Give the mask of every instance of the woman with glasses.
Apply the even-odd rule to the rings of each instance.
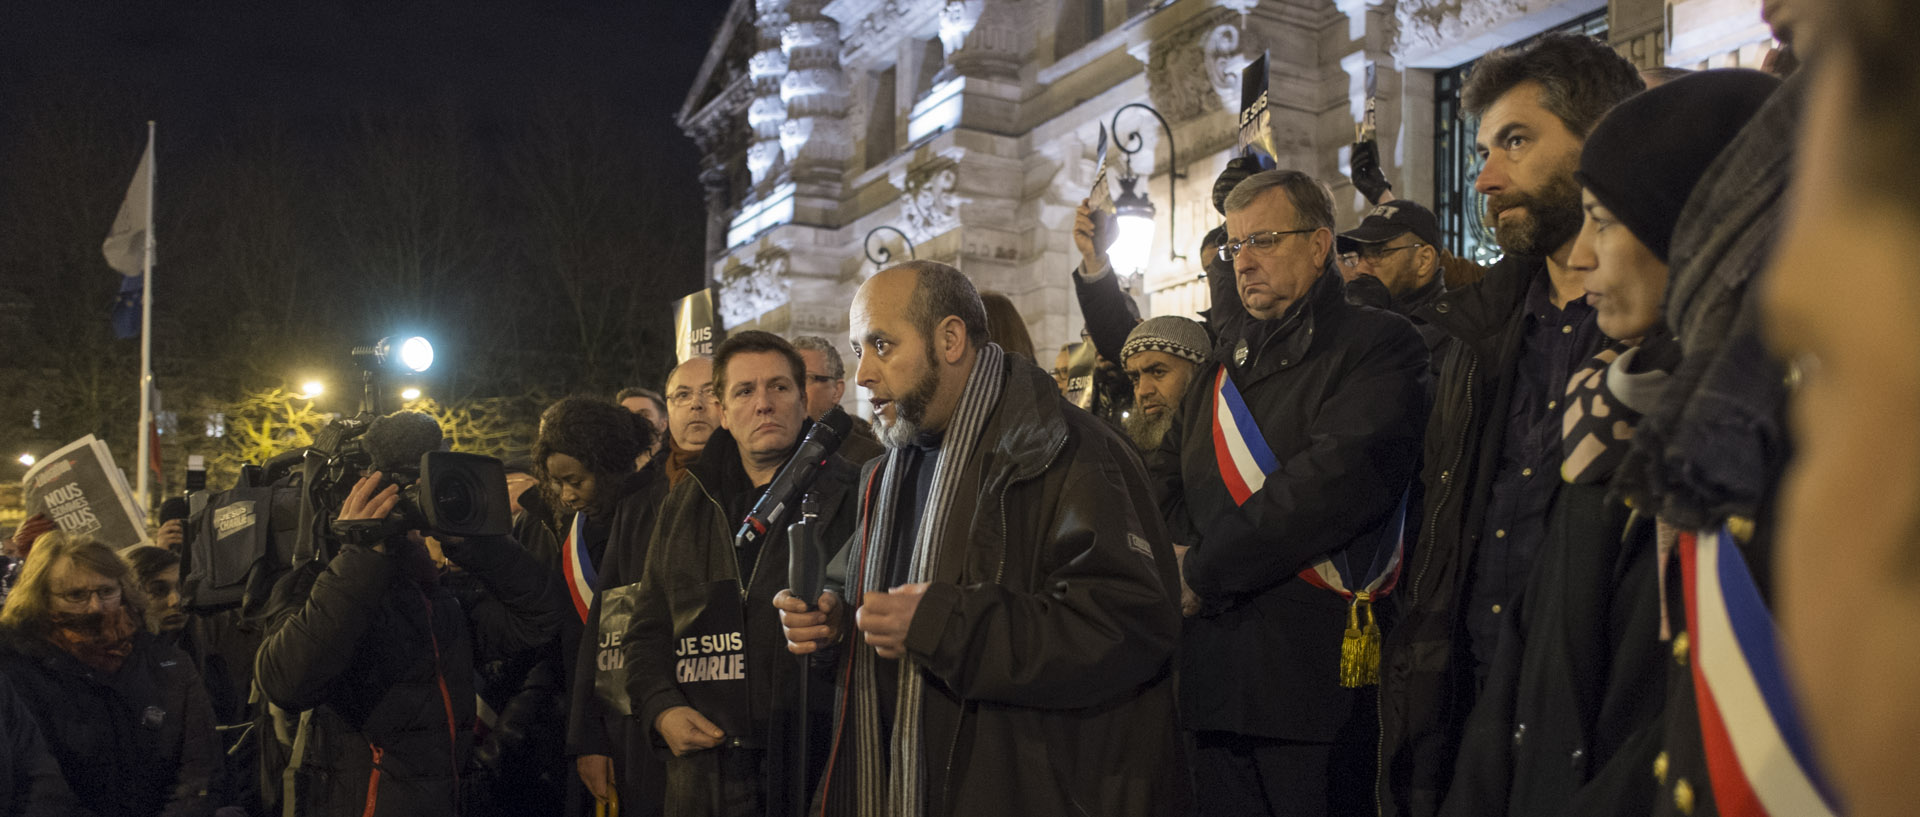
[[[210,815],[215,805],[209,794],[220,760],[208,697],[191,662],[176,648],[162,644],[142,626],[143,597],[129,568],[110,548],[89,538],[55,531],[40,537],[28,556],[18,582],[0,612],[0,671],[10,679],[39,724],[68,785],[86,809],[99,815]]]

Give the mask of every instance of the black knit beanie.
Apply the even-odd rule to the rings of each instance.
[[[1663,262],[1669,262],[1671,238],[1691,192],[1716,158],[1762,106],[1781,81],[1771,75],[1750,69],[1719,69],[1690,74],[1631,97],[1611,110],[1586,138],[1576,179]]]

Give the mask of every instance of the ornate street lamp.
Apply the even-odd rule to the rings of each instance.
[[[1138,177],[1132,170],[1131,157],[1144,149],[1144,140],[1137,128],[1122,136],[1118,124],[1121,115],[1130,109],[1139,109],[1151,114],[1165,132],[1169,158],[1169,259],[1177,263],[1187,258],[1178,252],[1173,214],[1177,209],[1176,182],[1186,177],[1180,172],[1173,132],[1168,122],[1156,109],[1145,103],[1130,103],[1119,108],[1112,117],[1111,130],[1115,137],[1115,145],[1127,157],[1120,180],[1121,192],[1115,199],[1118,235],[1108,252],[1116,270],[1137,274],[1146,266],[1153,244],[1153,224],[1156,211]]]

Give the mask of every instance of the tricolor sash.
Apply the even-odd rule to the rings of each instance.
[[[1718,812],[1729,817],[1795,816],[1832,817],[1834,799],[1821,779],[1782,666],[1773,621],[1729,532],[1720,531],[1682,532],[1679,542],[1688,630],[1692,633],[1691,669],[1705,755]]]
[[[1348,564],[1351,549],[1325,554],[1297,574],[1304,582],[1351,600],[1346,640],[1343,644],[1342,684],[1353,688],[1377,682],[1379,632],[1371,611],[1371,602],[1388,594],[1397,584],[1404,548],[1404,525],[1409,494],[1404,494],[1365,573],[1356,574]],[[1278,470],[1280,464],[1265,440],[1225,366],[1220,367],[1216,377],[1213,424],[1213,439],[1219,473],[1237,507],[1242,506],[1263,487],[1268,474]]]
[[[587,546],[585,529],[586,513],[580,512],[575,514],[563,548],[563,575],[576,612],[583,623],[587,623],[597,578]]]

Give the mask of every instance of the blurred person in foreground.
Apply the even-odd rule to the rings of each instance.
[[[821,784],[823,813],[856,817],[1009,814],[1165,815],[1186,813],[1191,792],[1177,737],[1171,660],[1178,635],[1178,584],[1174,558],[1138,459],[1118,432],[1061,399],[1044,371],[988,342],[986,312],[971,282],[949,265],[920,261],[889,268],[863,283],[851,306],[850,329],[859,361],[856,380],[871,392],[878,431],[891,453],[867,465],[860,479],[860,532],[849,545],[846,579],[808,606],[785,592],[777,599],[790,650],[802,655],[832,650],[840,676],[832,764]]]
[[[1912,154],[1920,138],[1920,71],[1907,38],[1920,24],[1920,6],[1901,0],[1770,3],[1765,8],[1777,31],[1786,17],[1805,20],[1791,41],[1807,62],[1809,107],[1799,134],[1791,212],[1764,300],[1766,332],[1773,349],[1789,364],[1795,457],[1781,499],[1776,579],[1786,654],[1804,704],[1812,743],[1831,773],[1830,782],[1851,816],[1911,815],[1920,799],[1920,777],[1899,747],[1920,731],[1920,544],[1920,440],[1912,433],[1920,400],[1920,335],[1913,318],[1920,305],[1909,248],[1920,231],[1920,210],[1911,197],[1920,180]]]
[[[220,750],[206,691],[187,656],[144,629],[143,595],[126,563],[108,547],[89,538],[55,531],[40,536],[29,554],[18,584],[0,611],[0,670],[13,684],[45,736],[67,784],[89,813],[102,816],[209,815],[217,805],[210,795],[220,768]]]

